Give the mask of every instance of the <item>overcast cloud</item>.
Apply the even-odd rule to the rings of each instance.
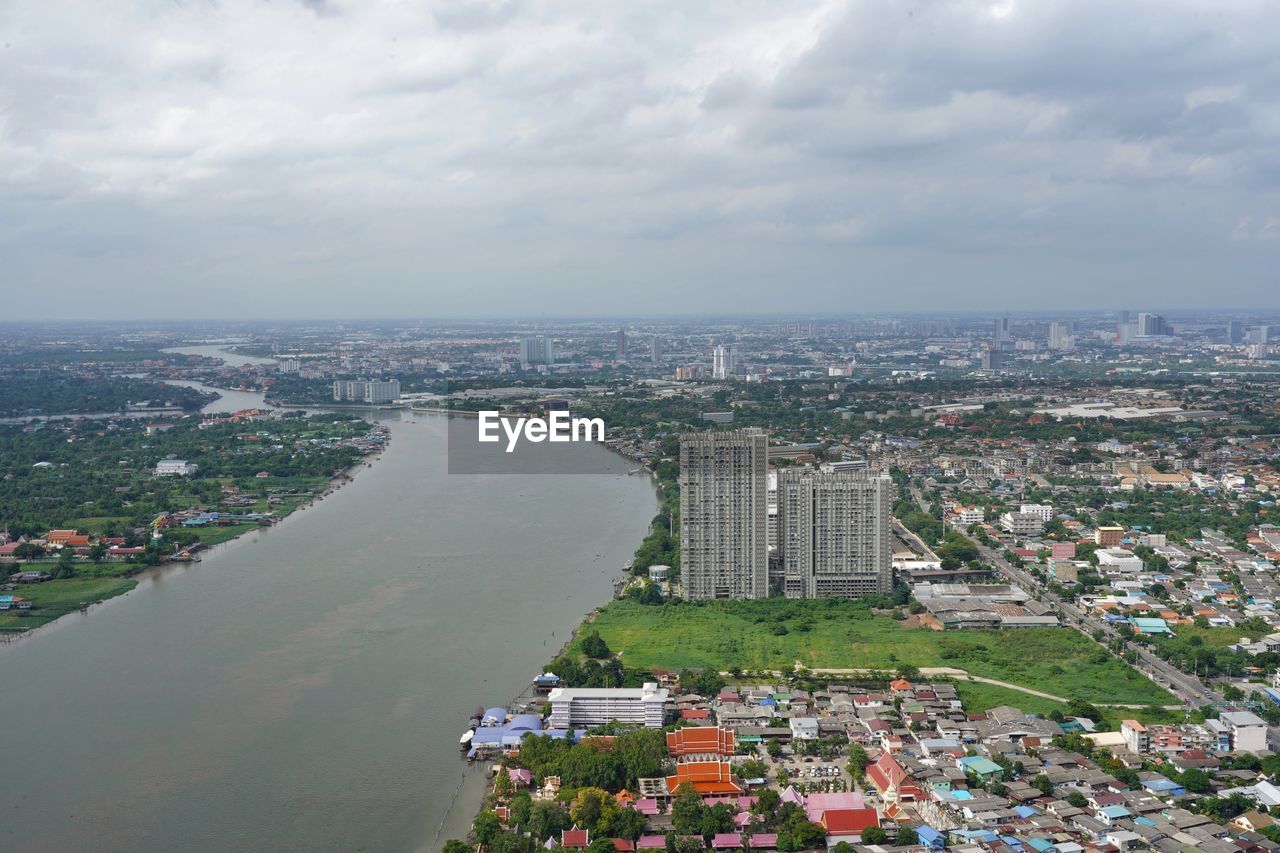
[[[949,309],[1275,307],[1280,271],[1280,8],[1271,2],[836,2],[500,2],[0,0],[0,291],[4,318],[330,316],[861,311]]]

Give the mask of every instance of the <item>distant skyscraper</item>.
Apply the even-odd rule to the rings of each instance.
[[[1231,344],[1239,344],[1244,342],[1245,336],[1243,322],[1233,320],[1228,322],[1226,332],[1227,342]]]
[[[1065,350],[1071,348],[1072,342],[1069,324],[1062,322],[1054,322],[1050,324],[1048,340],[1048,345],[1050,349],[1057,350]]]
[[[680,457],[681,575],[686,599],[732,598],[737,599],[760,598],[768,596],[767,507],[767,437],[758,428],[732,431],[689,433],[680,436]]]
[[[627,338],[625,330],[619,329],[616,334],[616,354],[618,358],[625,358],[627,354]]]
[[[892,480],[885,474],[851,470],[823,472],[800,469],[784,469],[778,473],[778,550],[783,566],[783,591],[787,598],[851,597],[890,592],[892,584],[890,533]]]
[[[662,340],[657,334],[651,337],[651,353],[650,358],[654,363],[661,361],[663,353],[662,344]]]
[[[1003,343],[1010,339],[1010,334],[1009,317],[998,317],[994,321],[993,341],[998,344]]]
[[[525,336],[521,342],[521,361],[527,365],[550,365],[555,363],[554,343],[550,337],[545,335]]]
[[[713,351],[713,362],[712,379],[727,379],[733,374],[736,363],[736,358],[732,345],[717,345]]]
[[[997,344],[993,344],[982,351],[982,369],[996,371],[1003,369],[1004,363],[1004,354]]]
[[[1138,314],[1138,323],[1137,334],[1140,336],[1161,336],[1170,334],[1167,323],[1161,315],[1152,313],[1143,312]]]

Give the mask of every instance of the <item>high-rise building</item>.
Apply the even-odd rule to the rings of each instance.
[[[768,596],[767,505],[767,436],[759,428],[728,431],[687,433],[680,436],[681,575],[686,599],[732,598],[737,599],[762,598]]]
[[[554,341],[549,336],[543,335],[525,336],[521,341],[521,362],[527,365],[550,365],[555,363]]]
[[[1137,334],[1140,336],[1161,336],[1171,334],[1168,325],[1164,318],[1158,314],[1142,312],[1138,316],[1138,323]]]
[[[993,344],[982,351],[982,369],[994,371],[1002,370],[1004,365],[1004,354],[997,344]]]
[[[1010,328],[1009,319],[1007,316],[994,319],[993,341],[997,344],[1004,343],[1010,339]]]
[[[650,358],[654,363],[661,361],[663,353],[662,342],[661,338],[657,334],[651,337],[651,351]]]
[[[382,381],[356,380],[335,380],[333,384],[333,400],[338,401],[358,402],[372,404],[392,403],[400,397],[402,387],[396,379]]]
[[[1050,349],[1057,350],[1066,350],[1071,348],[1072,344],[1072,338],[1070,332],[1070,325],[1064,322],[1054,322],[1050,324],[1048,340],[1048,345]]]
[[[885,474],[866,471],[816,471],[804,469],[783,469],[778,477],[778,551],[783,567],[783,591],[787,598],[851,597],[890,592],[892,584],[890,532],[892,480]]]
[[[616,334],[616,355],[619,359],[627,357],[627,336],[624,329],[619,329]]]
[[[732,375],[736,366],[736,357],[732,345],[717,345],[713,351],[713,364],[712,379],[726,379]]]
[[[1228,343],[1233,344],[1239,344],[1243,343],[1245,339],[1245,335],[1243,323],[1236,320],[1228,321],[1226,332],[1226,338]]]

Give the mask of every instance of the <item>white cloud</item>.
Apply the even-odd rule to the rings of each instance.
[[[1117,290],[1168,303],[1171,282],[1194,299],[1198,281],[1228,279],[1242,302],[1270,293],[1274,226],[1236,223],[1264,223],[1280,203],[1280,62],[1273,53],[1280,17],[1268,4],[1229,3],[1209,15],[1179,4],[952,0],[915,6],[875,2],[578,4],[535,2],[402,3],[389,0],[104,4],[65,0],[10,0],[0,16],[0,259],[11,307],[31,306],[94,281],[103,297],[79,302],[91,316],[201,312],[345,314],[358,293],[365,313],[484,312],[502,303],[514,311],[768,310],[801,292],[828,309],[894,308],[966,294],[956,305],[1114,298]],[[257,298],[227,305],[217,295],[243,286]],[[1029,268],[1045,286],[1027,289]],[[177,286],[191,295],[169,303]]]

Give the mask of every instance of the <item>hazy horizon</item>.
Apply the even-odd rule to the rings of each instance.
[[[740,4],[721,6],[457,2],[428,6],[348,0],[87,5],[61,0],[13,0],[0,10],[0,258],[8,320],[308,319],[361,322],[396,316],[430,319],[815,316],[902,312],[1022,313],[1060,310],[1243,311],[1275,303],[1280,238],[1280,11],[1266,3],[1001,2]]]

